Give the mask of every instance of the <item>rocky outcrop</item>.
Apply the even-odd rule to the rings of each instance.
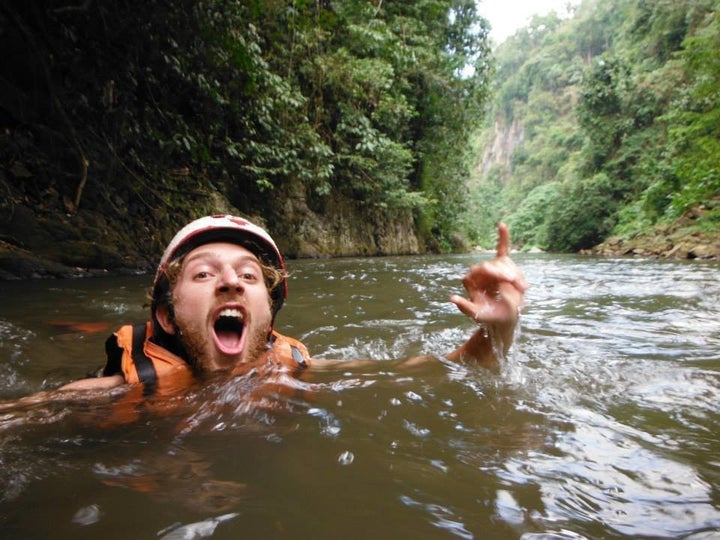
[[[701,233],[694,233],[686,237],[677,238],[642,234],[629,239],[625,239],[618,237],[611,237],[601,244],[589,250],[583,250],[584,254],[607,256],[632,256],[654,258],[679,259],[693,259],[720,260],[720,238],[708,236]]]
[[[524,127],[520,120],[514,119],[509,125],[503,118],[497,118],[492,128],[488,134],[490,139],[483,147],[482,159],[479,168],[480,175],[484,176],[494,167],[499,166],[508,175],[511,167],[511,157],[516,148],[522,144],[525,138],[525,132]]]
[[[273,234],[282,252],[293,258],[317,258],[322,257],[414,254],[425,251],[416,233],[412,212],[408,210],[383,210],[365,207],[338,194],[329,195],[326,199],[312,201],[301,184],[295,183],[286,188],[286,196],[278,203],[283,210],[273,217]]]
[[[605,256],[629,256],[674,259],[720,260],[720,231],[709,232],[699,229],[695,223],[709,211],[708,206],[702,205],[689,210],[678,220],[671,225],[656,227],[652,232],[639,234],[631,238],[611,237],[599,245],[582,253]]]
[[[177,208],[156,210],[123,208],[123,212],[110,217],[100,209],[82,208],[72,214],[62,211],[61,203],[44,205],[17,196],[6,200],[0,220],[0,279],[13,279],[90,276],[108,274],[152,272],[164,248],[178,229],[194,217],[215,213],[230,213],[245,215],[268,229],[287,258],[388,255],[420,253],[425,250],[415,231],[415,226],[411,210],[383,211],[362,206],[337,194],[315,202],[309,200],[302,185],[298,183],[276,194],[270,210],[248,215],[241,212],[217,193],[179,203]]]

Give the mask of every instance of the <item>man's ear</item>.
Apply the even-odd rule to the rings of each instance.
[[[171,335],[175,335],[175,327],[170,316],[167,306],[163,305],[159,305],[156,309],[155,313],[157,320],[162,328],[167,334]]]

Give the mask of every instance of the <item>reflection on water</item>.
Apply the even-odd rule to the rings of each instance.
[[[720,443],[717,402],[720,385],[720,293],[717,264],[531,256],[517,257],[531,284],[519,339],[512,357],[499,373],[441,362],[408,368],[397,361],[416,354],[441,355],[457,346],[472,329],[448,302],[472,256],[291,261],[290,297],[278,320],[282,332],[301,338],[316,357],[377,360],[369,367],[315,373],[300,382],[281,378],[261,382],[250,376],[210,382],[177,395],[147,400],[130,388],[71,402],[61,400],[17,403],[11,400],[82,376],[101,364],[105,332],[79,332],[62,321],[105,322],[111,327],[144,319],[143,297],[148,278],[0,283],[0,537],[5,538],[248,538],[514,538],[533,539],[630,538],[714,538],[720,536]]]

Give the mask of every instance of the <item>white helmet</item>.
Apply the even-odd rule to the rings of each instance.
[[[285,265],[281,254],[271,236],[262,228],[243,218],[223,214],[203,217],[193,221],[184,227],[176,234],[167,247],[160,261],[153,283],[153,300],[157,300],[158,286],[170,262],[176,258],[187,253],[198,246],[213,242],[228,242],[237,244],[247,248],[260,258],[284,273]],[[273,310],[273,316],[281,308],[287,295],[287,279],[283,276],[283,282],[272,290]]]

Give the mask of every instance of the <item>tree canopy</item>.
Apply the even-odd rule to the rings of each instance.
[[[243,0],[118,0],[74,2],[57,0],[46,2],[4,3],[0,9],[0,33],[4,54],[0,85],[1,159],[5,182],[16,198],[61,200],[69,214],[90,203],[120,217],[131,206],[156,217],[172,215],[165,210],[188,204],[188,197],[220,192],[242,211],[278,218],[277,204],[270,208],[268,192],[276,202],[290,183],[300,183],[309,200],[321,208],[329,194],[341,194],[361,208],[410,209],[431,245],[448,248],[465,200],[468,169],[464,156],[470,131],[478,124],[484,111],[490,70],[486,23],[476,12],[474,0],[369,1]],[[18,192],[13,179],[23,179]]]

